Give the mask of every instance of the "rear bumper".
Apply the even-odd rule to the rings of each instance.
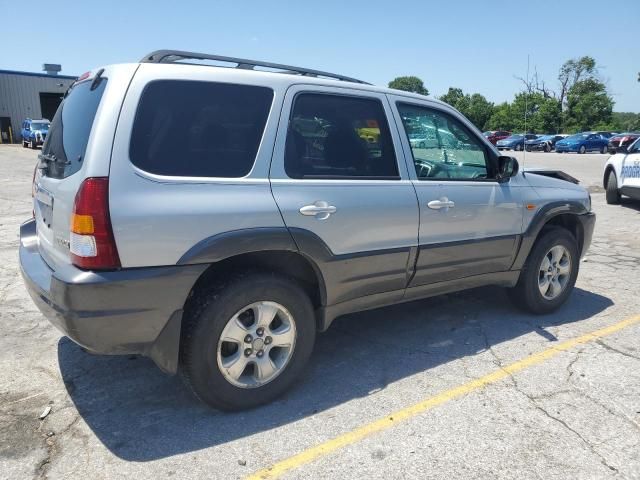
[[[19,255],[22,275],[28,291],[35,304],[50,322],[71,339],[91,352],[101,354],[141,354],[151,357],[162,370],[169,373],[175,373],[177,367],[182,309],[189,292],[206,265],[195,265],[126,269],[109,272],[93,272],[80,270],[70,265],[59,268],[54,272],[39,255],[35,221],[31,220],[21,225]]]

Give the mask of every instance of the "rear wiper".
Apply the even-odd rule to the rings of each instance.
[[[68,161],[64,161],[61,159],[59,159],[53,154],[42,153],[38,155],[38,159],[40,160],[40,164],[38,166],[39,169],[43,169],[47,168],[49,163],[61,163],[66,166],[71,163]],[[44,165],[43,162],[47,162]]]

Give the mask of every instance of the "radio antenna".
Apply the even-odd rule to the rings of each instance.
[[[528,95],[530,86],[529,81],[530,56],[528,53],[527,58],[527,63],[526,78],[525,87],[526,85],[525,94],[525,100],[524,123],[524,128],[523,137],[524,135],[523,144],[523,153],[522,166],[524,172],[524,168],[527,148],[526,150],[527,119],[528,105]]]

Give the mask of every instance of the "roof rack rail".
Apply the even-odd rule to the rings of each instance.
[[[345,76],[322,71],[274,63],[208,54],[184,51],[172,50],[157,50],[145,56],[139,63],[181,63],[182,60],[207,60],[231,63],[237,65],[233,68],[252,70],[256,67],[262,67],[282,71],[279,73],[297,74],[297,75],[317,77],[325,77],[350,82],[371,85],[368,82]]]

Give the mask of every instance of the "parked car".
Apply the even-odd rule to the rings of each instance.
[[[532,140],[528,140],[524,143],[527,151],[540,151],[551,152],[555,147],[556,142],[563,139],[564,137],[560,135],[544,135]]]
[[[511,150],[520,151],[524,149],[524,145],[525,141],[530,140],[536,139],[539,135],[531,134],[516,134],[508,137],[497,142],[496,145],[499,150]]]
[[[640,201],[640,138],[638,138],[629,147],[623,146],[618,146],[615,154],[610,157],[606,162],[604,172],[603,185],[606,190],[606,200],[608,204],[620,204],[621,196],[624,195]]]
[[[607,153],[608,138],[601,134],[595,133],[585,132],[570,136],[565,139],[556,142],[555,149],[557,153],[572,152],[576,152],[582,154],[592,151],[603,153]]]
[[[483,133],[483,134],[491,143],[495,145],[498,141],[506,138],[510,136],[511,136],[511,132],[507,131],[487,131]]]
[[[276,398],[301,375],[313,349],[316,333],[327,329],[336,317],[352,312],[484,285],[506,286],[516,305],[541,315],[558,309],[573,291],[581,258],[590,245],[595,219],[586,189],[552,172],[522,173],[515,158],[502,156],[465,117],[444,103],[420,95],[374,86],[341,75],[243,59],[232,59],[240,68],[185,63],[178,60],[229,61],[227,57],[166,50],[149,54],[138,63],[105,66],[85,74],[71,87],[51,124],[51,141],[46,142],[34,176],[34,216],[20,227],[20,265],[27,288],[35,304],[64,334],[94,354],[146,354],[166,373],[181,371],[187,385],[207,404],[223,409],[249,408]],[[414,129],[428,128],[457,141],[431,149],[414,148],[408,140]],[[375,144],[360,138],[361,126],[377,130]],[[247,66],[268,67],[271,71],[250,70]]]
[[[48,132],[50,124],[49,120],[44,119],[34,120],[28,118],[22,122],[21,134],[22,138],[22,146],[26,148],[29,147],[35,149],[43,144]]]
[[[608,153],[615,154],[619,147],[628,147],[638,138],[640,138],[640,132],[627,132],[623,133],[617,134],[609,138],[608,143],[607,149]]]

